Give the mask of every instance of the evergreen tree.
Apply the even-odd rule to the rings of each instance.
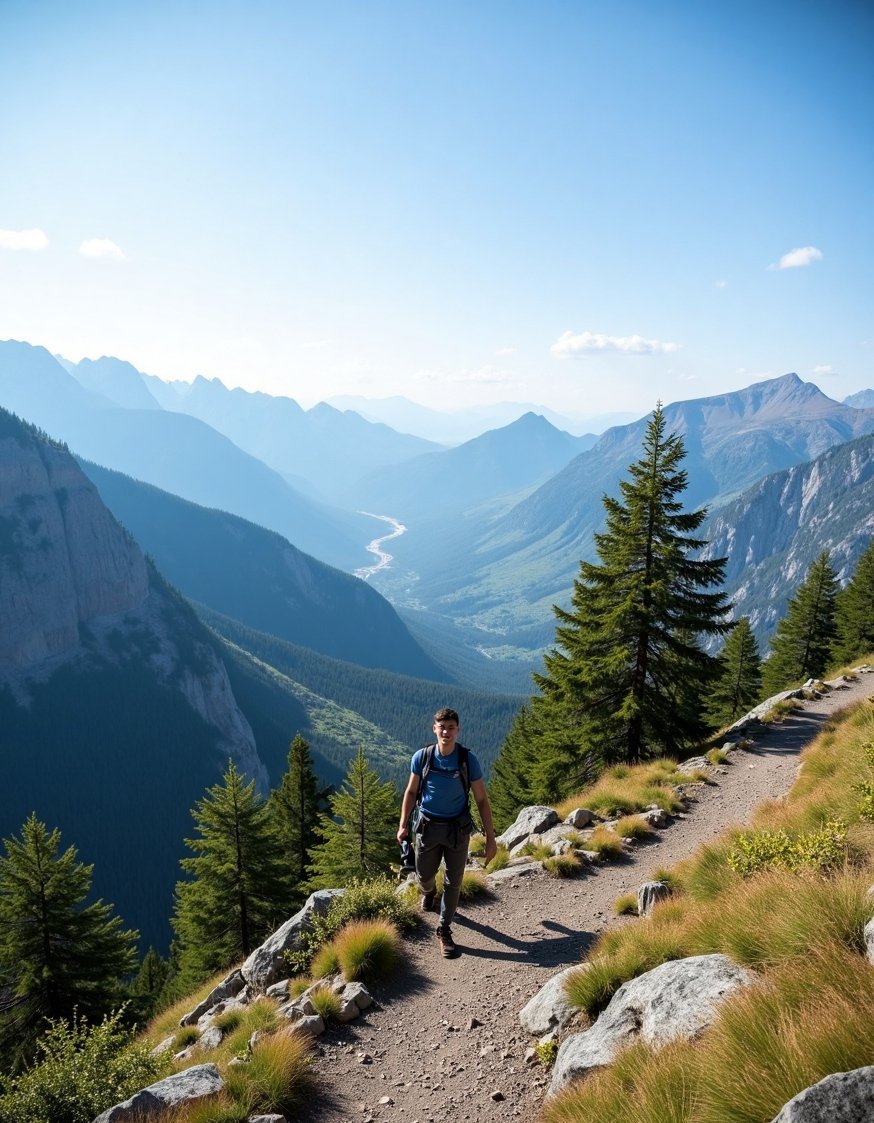
[[[137,1022],[145,1021],[153,1015],[158,1008],[161,993],[168,979],[170,971],[169,962],[161,957],[154,947],[150,946],[142,961],[138,972],[130,985],[129,991],[131,1003]]]
[[[742,617],[728,637],[718,657],[720,673],[709,694],[707,717],[717,729],[730,724],[751,710],[761,697],[761,661],[757,642],[747,617]]]
[[[836,574],[829,561],[829,553],[826,549],[813,562],[804,581],[789,600],[786,614],[780,621],[770,643],[771,653],[761,669],[765,696],[770,696],[812,677],[819,677],[827,668],[831,646],[836,636],[836,599],[838,587]]]
[[[306,879],[311,851],[317,841],[316,829],[321,815],[327,804],[327,789],[320,789],[312,763],[308,742],[298,732],[289,748],[287,769],[278,788],[271,792],[268,802],[268,808],[274,827],[282,842],[290,880],[297,888],[297,896],[302,895],[302,887]]]
[[[291,888],[280,840],[271,824],[265,801],[256,794],[254,780],[247,783],[230,760],[222,782],[210,788],[192,813],[200,837],[184,840],[196,856],[180,860],[183,868],[193,879],[177,882],[173,925],[179,940],[179,973],[173,985],[187,987],[247,956],[290,913]]]
[[[858,560],[852,577],[846,587],[837,594],[836,607],[836,626],[837,634],[832,651],[834,661],[840,663],[848,662],[874,651],[874,538]]]
[[[342,787],[330,797],[330,813],[322,816],[318,829],[322,841],[314,849],[310,867],[313,887],[343,887],[355,878],[367,878],[388,872],[391,862],[397,859],[397,843],[396,836],[400,805],[396,790],[390,782],[381,782],[377,773],[369,768],[363,749],[359,747],[357,754],[351,761]]]
[[[659,404],[647,427],[641,459],[629,467],[630,479],[620,482],[620,499],[605,496],[606,530],[594,536],[599,563],[581,562],[569,611],[556,606],[556,645],[544,658],[544,672],[534,676],[540,693],[532,698],[527,717],[528,745],[515,761],[514,772],[523,773],[523,754],[533,790],[548,793],[551,801],[593,778],[607,764],[618,761],[635,762],[654,754],[680,752],[706,732],[700,701],[717,672],[717,662],[701,648],[698,637],[726,633],[732,626],[722,620],[729,608],[724,593],[711,591],[723,581],[725,559],[701,559],[694,556],[707,543],[693,536],[707,511],[684,512],[678,497],[687,487],[687,473],[679,466],[686,453],[679,435],[666,435],[666,420]]]
[[[20,837],[4,840],[5,854],[0,860],[0,1051],[11,1068],[30,1058],[37,1038],[46,1027],[45,1019],[71,1018],[76,1010],[91,1021],[101,1018],[122,1002],[122,979],[135,967],[137,932],[123,929],[121,919],[112,915],[112,906],[101,901],[86,905],[93,867],[77,860],[77,850],[72,846],[60,853],[61,835],[57,829],[51,831],[32,814],[22,828]]]

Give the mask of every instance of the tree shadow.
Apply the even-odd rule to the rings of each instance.
[[[538,938],[519,939],[499,930],[492,925],[481,923],[466,914],[457,914],[454,920],[455,929],[464,928],[475,932],[495,946],[486,948],[466,946],[456,940],[463,955],[476,958],[534,963],[540,966],[563,966],[580,961],[595,939],[595,934],[587,931],[573,930],[553,921],[542,920],[542,927],[557,934]]]

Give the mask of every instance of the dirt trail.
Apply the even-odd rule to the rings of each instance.
[[[734,754],[732,763],[714,772],[715,785],[695,785],[695,797],[685,816],[677,818],[651,842],[638,844],[631,858],[572,880],[555,880],[542,873],[501,883],[487,902],[459,910],[452,929],[463,955],[447,962],[438,956],[431,915],[405,946],[409,963],[391,982],[374,989],[376,1004],[352,1025],[327,1032],[319,1041],[315,1062],[316,1094],[297,1118],[303,1123],[366,1123],[370,1120],[439,1123],[447,1120],[483,1123],[510,1118],[535,1121],[549,1080],[544,1069],[525,1064],[524,1055],[532,1040],[518,1023],[518,1012],[557,970],[580,961],[598,934],[610,925],[637,922],[612,916],[612,904],[621,894],[636,890],[657,867],[675,864],[731,824],[744,823],[761,801],[787,793],[795,778],[799,752],[816,734],[824,721],[839,709],[874,694],[874,674],[866,674],[817,700],[807,703],[780,726],[758,727],[752,747]]]

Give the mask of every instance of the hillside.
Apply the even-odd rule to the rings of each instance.
[[[220,510],[208,509],[114,471],[81,460],[82,468],[97,487],[104,502],[184,595],[250,627],[339,659],[443,682],[454,681],[451,672],[439,667],[415,642],[388,602],[367,584],[302,552],[277,533]]]
[[[72,840],[95,867],[95,892],[114,902],[128,925],[140,928],[143,940],[166,946],[172,892],[194,801],[219,778],[229,756],[264,786],[267,778],[251,728],[236,703],[218,645],[187,605],[165,582],[101,502],[96,490],[64,447],[46,441],[37,431],[0,409],[0,730],[1,837],[12,836],[31,812]]]
[[[822,550],[830,550],[831,563],[844,584],[874,533],[874,436],[867,436],[833,448],[812,461],[769,476],[714,513],[702,527],[701,536],[709,541],[705,557],[727,557],[726,586],[732,598],[734,617],[747,615],[760,642],[765,641],[785,612],[787,600],[805,576],[810,565]]]

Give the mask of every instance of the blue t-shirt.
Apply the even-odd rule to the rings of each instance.
[[[457,745],[450,754],[444,757],[435,746],[423,792],[421,806],[425,814],[438,819],[454,819],[465,810],[467,803],[464,786],[459,768]],[[468,750],[468,774],[471,783],[482,778],[482,770],[474,753]],[[420,749],[412,757],[411,770],[416,776],[422,777],[424,749]]]

